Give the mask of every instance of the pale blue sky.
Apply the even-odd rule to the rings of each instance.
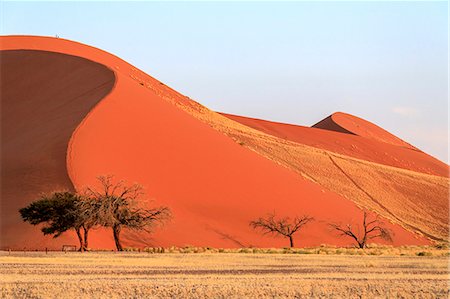
[[[184,94],[214,110],[277,121],[310,126],[335,111],[348,112],[372,121],[420,148],[444,161],[448,161],[448,2],[233,2],[229,3],[211,2],[77,2],[2,2],[1,34],[55,35],[101,48],[120,57]]]

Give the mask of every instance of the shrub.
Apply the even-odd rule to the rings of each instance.
[[[438,243],[440,244],[436,244],[435,247],[436,249],[443,250],[447,250],[449,249],[449,245],[445,243]]]
[[[417,252],[416,255],[419,256],[432,256],[432,253],[430,252],[420,251],[422,252]]]
[[[252,249],[248,248],[242,248],[237,252],[242,253],[252,253],[253,251]]]

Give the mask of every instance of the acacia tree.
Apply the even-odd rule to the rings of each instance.
[[[76,203],[76,208],[78,220],[81,225],[83,232],[84,237],[83,240],[83,245],[85,251],[89,249],[88,243],[88,239],[89,231],[95,227],[101,224],[100,218],[99,217],[98,212],[100,205],[98,201],[93,198],[86,196],[80,196],[80,199]]]
[[[80,251],[86,250],[85,241],[87,242],[87,237],[84,220],[78,215],[80,215],[77,204],[83,198],[79,195],[68,191],[64,191],[60,192],[55,192],[44,195],[38,200],[31,203],[26,207],[20,209],[19,212],[23,220],[33,225],[37,225],[43,223],[47,224],[40,229],[46,235],[52,235],[55,239],[63,233],[71,229],[75,230],[80,244]],[[85,235],[83,241],[82,230],[83,228]]]
[[[290,243],[290,247],[294,247],[294,243],[293,236],[305,225],[315,219],[306,215],[299,217],[295,217],[292,221],[287,217],[277,219],[274,213],[273,213],[264,218],[259,218],[255,220],[250,222],[250,226],[255,229],[258,229],[264,233],[262,234],[270,234],[275,236],[280,235],[284,237],[289,238]]]
[[[94,223],[107,227],[112,229],[116,247],[118,251],[123,251],[123,247],[121,243],[120,236],[122,228],[126,228],[136,230],[149,230],[154,224],[161,223],[170,218],[170,211],[167,207],[145,208],[143,199],[144,193],[142,186],[138,184],[127,185],[124,181],[113,182],[113,176],[102,176],[98,177],[100,187],[96,189],[91,187],[87,188],[86,194],[92,199],[97,202],[91,206],[95,208],[95,218]]]
[[[372,239],[379,238],[392,242],[391,232],[386,228],[385,229],[384,224],[380,219],[379,221],[378,215],[372,220],[368,220],[368,215],[367,211],[364,211],[362,226],[362,229],[359,225],[355,228],[350,223],[344,226],[340,224],[332,223],[330,224],[331,228],[339,232],[341,236],[347,236],[353,239],[356,243],[359,248],[363,249],[367,247],[367,242]]]

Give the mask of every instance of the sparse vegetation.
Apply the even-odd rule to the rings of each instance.
[[[124,181],[113,182],[113,176],[100,176],[98,179],[100,183],[100,188],[88,187],[83,195],[67,191],[51,193],[19,210],[23,220],[34,225],[45,223],[46,225],[41,229],[44,234],[50,234],[56,237],[71,229],[75,230],[80,244],[80,251],[88,250],[88,234],[91,229],[97,226],[111,227],[117,250],[122,252],[123,248],[120,239],[120,234],[123,228],[149,231],[154,224],[161,223],[170,218],[170,210],[166,207],[147,208],[143,188],[138,184],[127,185]]]
[[[80,245],[80,251],[86,250],[87,236],[89,226],[85,224],[84,218],[80,216],[80,212],[77,204],[82,200],[81,196],[68,191],[63,191],[61,192],[54,192],[49,194],[43,195],[40,199],[33,202],[26,207],[20,209],[19,212],[23,220],[33,225],[46,224],[40,230],[46,235],[53,235],[54,238],[58,237],[63,233],[72,229],[76,232]],[[82,229],[84,232],[84,239],[82,235]]]
[[[293,236],[305,225],[313,220],[313,218],[306,215],[300,217],[296,217],[291,221],[289,217],[280,218],[276,218],[275,213],[271,213],[265,218],[259,218],[256,220],[250,222],[250,226],[256,229],[261,230],[265,234],[271,234],[275,236],[282,236],[288,238],[290,242],[290,247],[294,247],[294,241]]]
[[[97,203],[89,206],[94,207],[96,212],[96,222],[102,226],[112,228],[115,244],[118,251],[123,251],[123,247],[120,238],[120,234],[123,228],[138,230],[147,230],[153,225],[157,223],[162,223],[170,217],[170,210],[166,207],[149,208],[145,207],[144,192],[142,186],[138,184],[127,185],[124,181],[113,182],[113,176],[100,176],[98,179],[101,185],[98,189],[90,187],[87,190],[87,196]]]
[[[84,233],[84,237],[83,244],[84,250],[89,250],[88,241],[88,234],[91,229],[95,227],[100,225],[100,221],[98,213],[98,208],[99,204],[96,200],[85,196],[80,196],[78,201],[76,202],[76,206],[77,216],[79,220],[82,224],[82,226]]]
[[[348,224],[344,226],[340,224],[332,223],[330,224],[331,228],[339,232],[343,236],[347,236],[353,239],[356,243],[359,248],[363,249],[367,247],[367,243],[368,241],[376,238],[380,238],[388,241],[392,241],[391,232],[385,228],[383,222],[379,220],[378,215],[372,220],[368,220],[368,214],[365,210],[363,216],[363,221],[361,227],[357,224],[356,228],[351,225],[353,224]]]
[[[432,256],[432,253],[431,252],[421,251],[419,252],[417,252],[416,255],[419,256]]]

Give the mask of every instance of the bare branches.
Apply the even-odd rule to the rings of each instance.
[[[298,217],[294,218],[292,230],[291,228],[291,234],[293,234],[298,231],[298,230],[309,222],[315,219],[313,218],[308,216],[304,216],[302,217]]]
[[[144,206],[144,201],[141,197],[145,194],[142,186],[138,184],[127,185],[124,181],[120,181],[114,182],[114,177],[110,175],[97,177],[100,184],[98,188],[88,187],[85,192],[88,199],[83,204],[84,210],[84,215],[92,221],[93,225],[99,225],[112,228],[117,249],[121,252],[122,248],[120,240],[120,233],[123,227],[135,230],[144,230],[148,231],[154,224],[162,223],[170,218],[170,211],[168,207],[149,208]]]
[[[250,226],[255,229],[258,229],[264,234],[280,235],[289,238],[291,247],[293,247],[293,235],[301,229],[306,224],[313,220],[313,218],[306,215],[301,217],[295,217],[292,221],[287,217],[277,219],[274,213],[273,213],[264,218],[259,218],[255,220],[250,222]]]
[[[122,180],[114,182],[114,175],[106,175],[104,176],[100,176],[97,178],[99,182],[100,186],[99,188],[87,187],[85,193],[89,197],[99,198],[116,197],[125,199],[133,201],[137,199],[145,194],[144,190],[142,186],[136,183],[128,185]]]
[[[339,231],[341,236],[346,236],[344,235],[351,237],[355,240],[358,241],[358,237],[356,237],[356,236],[352,231],[351,225],[347,225],[346,228],[341,228],[339,225],[335,224],[330,224],[331,227],[338,231]]]
[[[97,226],[112,227],[117,249],[122,250],[119,237],[122,227],[137,230],[145,230],[149,232],[153,225],[164,223],[171,215],[169,208],[163,206],[150,209],[145,203],[143,187],[137,183],[129,185],[122,181],[115,181],[112,175],[98,177],[99,184],[95,187],[87,187],[83,194],[68,192],[70,191],[54,192],[42,196],[42,198],[19,210],[23,220],[35,225],[42,223],[48,224],[42,228],[43,234],[51,234],[57,237],[69,229],[75,229],[80,243],[80,250],[82,251],[88,248],[88,231]]]
[[[170,219],[171,215],[170,209],[166,207],[157,207],[159,208],[147,209],[143,209],[131,210],[129,214],[123,218],[123,223],[121,224],[128,228],[136,230],[143,229],[147,231],[154,225],[161,224]]]
[[[391,242],[392,240],[391,232],[386,228],[384,227],[384,223],[379,219],[377,214],[374,220],[368,221],[368,215],[367,211],[364,211],[362,226],[363,233],[357,233],[350,224],[344,226],[340,224],[333,223],[329,224],[331,228],[339,232],[341,236],[346,236],[350,237],[355,240],[359,248],[363,248],[367,247],[367,241],[372,239],[379,238]],[[358,226],[357,228],[358,232],[360,231]]]

